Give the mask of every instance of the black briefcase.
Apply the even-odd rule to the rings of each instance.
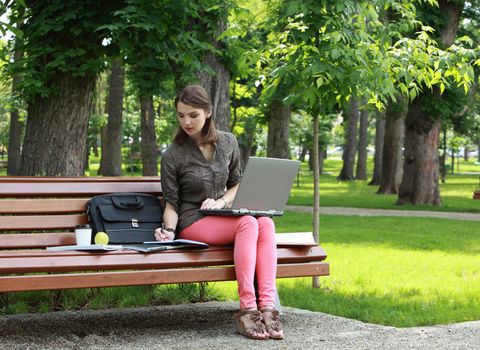
[[[161,227],[163,214],[162,203],[158,197],[146,194],[138,193],[114,193],[104,195],[94,196],[87,204],[87,212],[92,230],[92,244],[96,233],[102,231],[108,234],[110,244],[142,243],[146,241],[155,241],[154,230]]]

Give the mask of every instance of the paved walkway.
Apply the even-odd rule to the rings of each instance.
[[[320,214],[333,215],[376,216],[394,216],[417,217],[430,217],[448,219],[480,221],[480,214],[472,213],[450,212],[444,212],[416,210],[402,210],[380,209],[350,208],[342,207],[320,207]],[[304,206],[287,206],[285,210],[301,212],[312,212],[312,207]]]
[[[259,341],[251,340],[237,334],[234,328],[233,314],[239,304],[232,302],[213,302],[208,303],[129,309],[113,309],[101,311],[86,310],[40,314],[29,314],[0,317],[0,348],[9,350],[38,349],[100,349],[123,350],[136,349],[141,350],[164,349],[226,349],[230,350],[249,349],[326,349],[330,350],[367,349],[480,349],[480,321],[429,327],[397,328],[364,323],[354,320],[321,313],[285,307],[285,313],[282,317],[287,338],[282,341]]]

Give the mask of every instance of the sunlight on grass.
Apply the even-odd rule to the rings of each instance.
[[[480,235],[475,222],[422,218],[321,216],[320,242],[328,255],[327,261],[331,264],[331,275],[320,279],[322,288],[315,290],[311,289],[311,278],[282,279],[278,281],[278,289],[283,305],[312,310],[357,319],[362,321],[402,327],[450,323],[477,319],[480,312],[480,266],[477,261],[480,250]],[[311,226],[311,214],[287,213],[284,217],[275,219],[279,231],[309,230]],[[232,283],[215,285],[226,299],[236,299],[236,285]]]
[[[480,212],[480,201],[472,199],[473,193],[479,186],[479,174],[462,174],[448,175],[445,183],[440,185],[440,189],[443,205],[439,207],[422,205],[418,206],[408,205],[396,206],[397,195],[377,195],[378,186],[368,186],[371,176],[372,166],[371,162],[368,163],[370,172],[368,176],[369,180],[365,181],[360,180],[341,182],[337,180],[342,164],[341,159],[327,159],[324,168],[325,173],[320,176],[320,206],[329,206],[367,208],[376,208],[406,210],[425,210],[467,212]],[[288,204],[293,205],[304,205],[311,206],[313,202],[313,173],[308,170],[308,166],[305,162],[301,167],[300,174],[292,189]],[[468,165],[468,169],[475,166],[480,173],[480,166]]]

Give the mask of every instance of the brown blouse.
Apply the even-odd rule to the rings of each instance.
[[[237,140],[233,134],[219,131],[219,139],[214,145],[214,154],[211,162],[207,161],[193,139],[189,138],[182,144],[172,143],[164,153],[161,160],[161,181],[164,200],[172,205],[178,214],[179,219],[177,227],[177,234],[187,227],[203,217],[199,210],[202,202],[207,198],[217,199],[223,196],[226,190],[236,185],[241,180],[240,161],[240,154]]]

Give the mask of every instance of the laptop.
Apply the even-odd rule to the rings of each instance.
[[[242,178],[231,208],[217,209],[201,209],[200,212],[206,215],[236,215],[269,216],[278,216],[283,215],[283,211],[289,196],[292,185],[300,167],[300,161],[283,159],[256,157],[250,157],[248,161]]]

